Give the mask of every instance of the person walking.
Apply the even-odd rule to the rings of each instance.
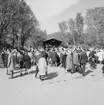
[[[47,73],[47,63],[45,58],[43,54],[42,56],[39,60],[38,63],[39,75],[40,80],[43,81],[44,80]]]
[[[88,60],[88,59],[85,49],[83,52],[82,50],[82,54],[81,52],[79,56],[80,68],[81,66],[80,71],[81,69],[80,74],[81,72],[83,76],[87,75],[85,73],[85,67]]]

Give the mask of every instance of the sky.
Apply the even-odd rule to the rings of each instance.
[[[37,19],[39,22],[42,30],[46,30],[48,34],[53,33],[59,31],[58,23],[64,20],[66,21],[70,18],[75,18],[76,14],[79,12],[81,12],[84,17],[86,13],[86,10],[92,8],[102,6],[100,7],[104,6],[104,0],[25,0],[27,3],[31,8],[37,18]]]

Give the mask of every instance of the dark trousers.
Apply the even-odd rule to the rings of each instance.
[[[39,71],[38,65],[36,63],[36,71],[35,76],[37,79],[37,75]]]
[[[82,74],[84,77],[85,73],[85,68],[86,64],[85,63],[81,63],[80,65]]]
[[[73,68],[71,72],[71,73],[75,73],[78,72],[78,65],[77,64],[73,64]]]
[[[89,65],[90,63],[90,67],[93,69],[97,69],[96,68],[95,58],[90,58]]]
[[[96,63],[95,62],[91,62],[90,65],[90,66],[92,69],[96,69]]]
[[[6,62],[5,58],[2,58],[3,62],[3,67],[6,67]]]
[[[52,61],[52,66],[56,66],[57,68],[57,61]]]
[[[104,65],[103,63],[102,72],[104,75]]]

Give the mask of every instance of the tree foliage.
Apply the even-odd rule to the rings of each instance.
[[[77,40],[79,45],[82,41],[83,43],[84,37],[83,31],[84,25],[84,19],[82,15],[80,14],[82,13],[77,13],[75,20],[75,26],[77,34]]]
[[[80,37],[83,33],[84,20],[83,15],[82,17],[81,13],[77,13],[75,21],[76,22],[75,26],[76,24],[76,30],[80,35]]]
[[[46,38],[47,38],[47,34],[46,30],[42,31],[41,30],[37,30],[36,33],[35,33],[27,40],[25,45],[28,46],[32,46],[34,48],[38,48],[38,46],[43,46],[43,43]]]
[[[73,40],[73,43],[75,46],[76,42],[75,35],[76,37],[75,31],[76,33],[75,28],[75,21],[74,20],[70,18],[68,22],[68,26]]]
[[[68,29],[68,33],[70,33],[71,37],[75,45],[76,44],[85,44],[93,46],[95,45],[98,46],[96,45],[104,46],[104,7],[96,7],[98,8],[89,9],[87,10],[85,18],[83,17],[81,13],[77,13],[76,16],[76,18],[74,19],[70,18],[68,21],[67,27],[69,28],[67,28],[66,29],[65,26],[66,25],[61,25],[62,26],[65,28],[63,28],[60,29],[65,32],[66,32],[67,29]],[[86,28],[86,31],[84,31],[84,26],[88,26]],[[66,23],[63,20],[64,24]],[[60,27],[60,24],[59,26]]]
[[[89,31],[88,29],[87,32],[90,36],[91,38],[93,36],[92,40],[90,41],[94,42],[96,37],[96,42],[95,43],[97,44],[104,45],[104,7],[98,7],[100,8],[88,9],[86,15],[86,16],[85,20],[86,18],[86,23],[88,27]]]
[[[83,33],[84,19],[82,15],[80,14],[82,13],[77,13],[76,18],[74,19],[71,18],[67,21],[60,22],[59,25],[60,31],[67,34],[68,35],[70,35],[70,39],[71,39],[69,43],[70,43],[72,39],[73,41],[74,46],[75,44],[79,44],[84,42],[83,39],[84,38]]]
[[[35,32],[41,33],[41,31],[37,31],[39,28],[39,23],[37,19],[31,9],[26,3],[24,0],[0,0],[0,43],[2,44],[6,44],[6,43],[11,45],[12,46],[18,47],[17,46],[19,42],[21,48],[22,47],[23,47],[26,41],[31,37],[35,35],[36,36],[40,35]]]
[[[68,30],[67,21],[63,21],[59,23],[58,23],[60,31],[63,33],[67,32],[65,31]]]

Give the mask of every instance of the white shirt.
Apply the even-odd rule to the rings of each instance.
[[[101,51],[97,53],[98,59],[99,61],[103,61],[103,51]]]

